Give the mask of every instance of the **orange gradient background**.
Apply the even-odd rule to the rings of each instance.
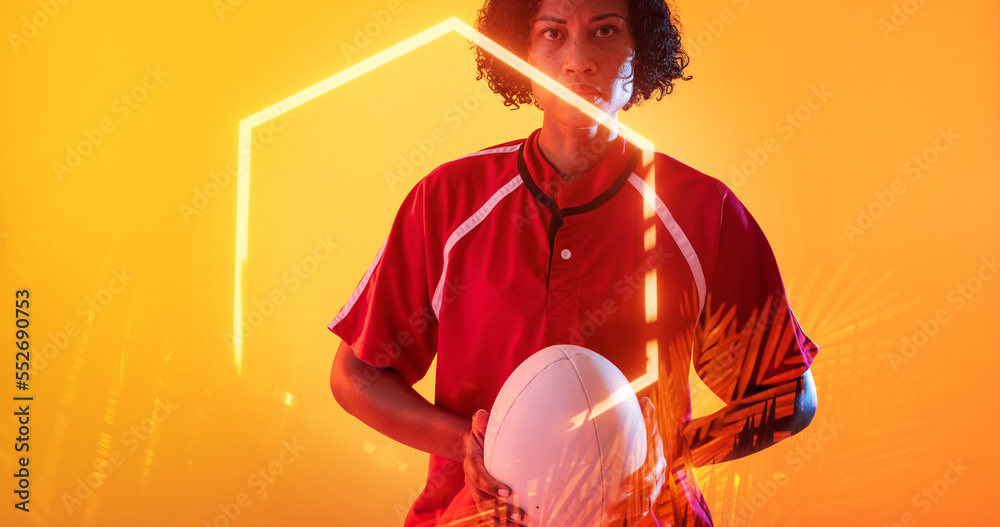
[[[525,136],[542,122],[534,108],[511,112],[480,86],[468,42],[453,32],[255,129],[247,263],[243,272],[245,313],[257,312],[260,324],[246,338],[239,374],[232,349],[236,199],[237,122],[449,17],[472,23],[479,2],[442,1],[276,2],[206,0],[163,3],[8,0],[0,8],[0,270],[3,352],[0,368],[0,524],[18,526],[397,525],[426,478],[427,455],[386,438],[344,412],[331,397],[327,377],[339,339],[326,329],[369,266],[407,189],[435,166],[471,151]],[[819,395],[817,419],[804,433],[750,458],[697,471],[718,526],[1000,525],[994,510],[1000,455],[996,452],[1000,277],[983,264],[1000,254],[1000,222],[995,208],[1000,162],[1000,6],[996,2],[679,0],[693,78],[666,97],[621,114],[620,119],[665,152],[731,185],[769,237],[800,323],[821,349],[813,369]],[[32,366],[29,391],[14,389],[15,290],[30,289]],[[12,396],[30,395],[30,513],[15,509],[17,408]],[[427,159],[403,177],[398,164],[420,141],[443,136]],[[416,386],[430,398],[433,373]]]

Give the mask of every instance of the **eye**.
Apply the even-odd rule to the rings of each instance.
[[[539,34],[544,38],[550,40],[555,40],[561,37],[561,33],[559,29],[555,28],[544,28]]]
[[[595,35],[599,37],[609,37],[614,35],[618,33],[618,28],[614,26],[609,25],[607,26],[602,26],[596,30]]]

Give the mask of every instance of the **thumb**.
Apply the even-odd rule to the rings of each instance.
[[[647,436],[652,436],[654,430],[655,430],[657,422],[656,411],[655,407],[652,402],[648,397],[643,397],[639,404],[642,411],[645,427],[646,425]]]
[[[485,435],[485,430],[487,426],[489,418],[489,412],[483,409],[479,409],[473,416],[472,421],[472,430],[474,434],[478,439],[482,440]]]

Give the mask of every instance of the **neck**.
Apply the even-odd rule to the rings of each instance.
[[[558,122],[547,114],[543,118],[543,123],[538,139],[539,148],[547,161],[557,170],[565,182],[572,182],[589,172],[606,154],[618,135],[617,114],[601,125],[578,128],[569,127]]]

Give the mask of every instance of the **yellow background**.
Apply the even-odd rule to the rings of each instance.
[[[8,0],[0,8],[0,303],[6,303],[0,390],[0,522],[4,525],[395,525],[423,484],[428,456],[377,434],[339,408],[329,392],[328,374],[338,339],[326,329],[367,268],[407,190],[437,163],[526,134],[541,124],[536,110],[508,111],[494,94],[480,98],[468,43],[454,33],[290,112],[288,118],[256,129],[244,306],[263,320],[246,339],[240,374],[225,338],[232,332],[236,183],[225,169],[236,160],[238,121],[453,15],[472,23],[478,2],[401,0],[394,15],[385,1],[336,2],[184,1],[161,3]],[[818,417],[806,432],[750,459],[698,472],[718,525],[1000,525],[995,513],[997,384],[1000,280],[974,280],[1000,249],[997,212],[1000,109],[1000,5],[992,1],[678,1],[694,77],[666,98],[622,114],[621,120],[654,142],[658,149],[728,183],[759,221],[773,246],[799,320],[822,350],[813,368],[820,396]],[[15,510],[15,395],[31,395],[30,509]],[[14,388],[14,291],[29,288],[33,372],[27,393]],[[392,185],[384,176],[438,127],[447,137],[411,175]],[[78,166],[58,177],[53,162],[67,163],[67,148],[83,153]],[[844,226],[859,223],[859,207],[875,217],[850,236]],[[911,157],[934,159],[915,181]],[[788,135],[786,114],[798,111],[801,126]],[[765,144],[777,145],[762,163],[751,162]],[[808,109],[813,88],[831,94]],[[957,302],[960,284],[979,290]],[[103,123],[110,131],[82,146]],[[455,120],[455,103],[474,109]],[[417,385],[429,397],[432,375]],[[905,352],[904,338],[924,344]],[[733,166],[750,168],[736,181]],[[915,498],[926,487],[935,500]]]

